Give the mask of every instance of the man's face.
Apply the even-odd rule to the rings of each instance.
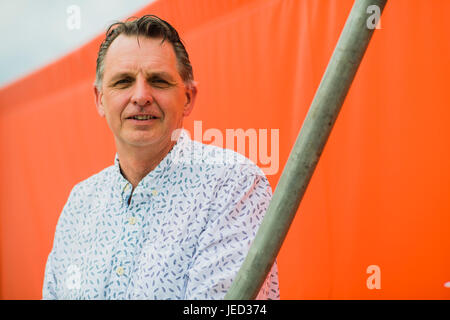
[[[196,87],[187,88],[184,84],[178,71],[176,57],[171,43],[167,41],[161,43],[161,39],[147,38],[140,35],[138,44],[137,36],[129,36],[119,35],[112,43],[107,52],[104,62],[104,70],[102,86],[102,90],[95,90],[97,108],[100,115],[106,118],[108,124],[114,135],[117,147],[122,148],[132,147],[136,148],[153,147],[157,150],[161,150],[172,144],[171,137],[173,131],[182,126],[183,117],[189,115],[194,103],[196,92]]]

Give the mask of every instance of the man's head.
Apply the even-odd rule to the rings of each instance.
[[[97,110],[101,116],[106,118],[107,122],[115,137],[118,151],[127,148],[150,148],[163,151],[173,146],[172,134],[176,129],[181,128],[183,118],[189,114],[193,107],[196,94],[196,87],[193,80],[192,69],[188,55],[175,29],[166,22],[154,16],[144,16],[132,21],[115,23],[108,29],[105,41],[101,44],[97,61],[97,74],[94,88],[96,99]]]
[[[116,22],[109,26],[107,30],[105,39],[102,43],[99,50],[97,60],[95,85],[99,90],[101,88],[104,70],[104,60],[109,47],[114,40],[120,35],[141,37],[156,38],[162,39],[162,42],[167,41],[171,43],[173,47],[178,63],[178,67],[180,75],[186,85],[190,85],[193,84],[193,70],[189,58],[189,56],[176,30],[167,22],[154,15],[145,15],[138,19],[132,20],[128,20],[124,22]]]

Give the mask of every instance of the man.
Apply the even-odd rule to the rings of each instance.
[[[183,120],[192,110],[197,92],[188,55],[176,31],[171,25],[155,16],[149,15],[135,20],[113,24],[108,30],[98,53],[96,81],[94,89],[98,113],[105,118],[114,136],[117,150],[115,164],[74,186],[57,224],[53,247],[47,261],[43,290],[43,299],[223,299],[246,255],[271,198],[270,186],[262,171],[247,159],[237,153],[192,141],[187,133],[181,129]],[[275,263],[257,298],[264,299],[279,299],[277,270]]]

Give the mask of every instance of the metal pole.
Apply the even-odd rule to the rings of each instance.
[[[383,11],[387,0],[356,0],[350,13],[330,61],[309,110],[282,174],[268,209],[244,262],[224,299],[237,300],[255,299],[265,279],[273,264],[283,242],[313,173],[349,89],[374,31],[373,16]]]

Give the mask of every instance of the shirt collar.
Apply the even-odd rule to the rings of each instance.
[[[189,151],[192,141],[189,134],[185,129],[181,129],[179,137],[177,141],[173,147],[161,162],[150,172],[142,179],[138,186],[141,185],[144,189],[148,188],[150,184],[154,185],[154,183],[160,179],[172,166],[172,165],[180,162],[180,159],[187,159],[187,157],[190,153]],[[128,182],[122,174],[120,168],[120,161],[117,153],[116,152],[114,162],[114,169],[117,176],[117,183],[122,190]]]

